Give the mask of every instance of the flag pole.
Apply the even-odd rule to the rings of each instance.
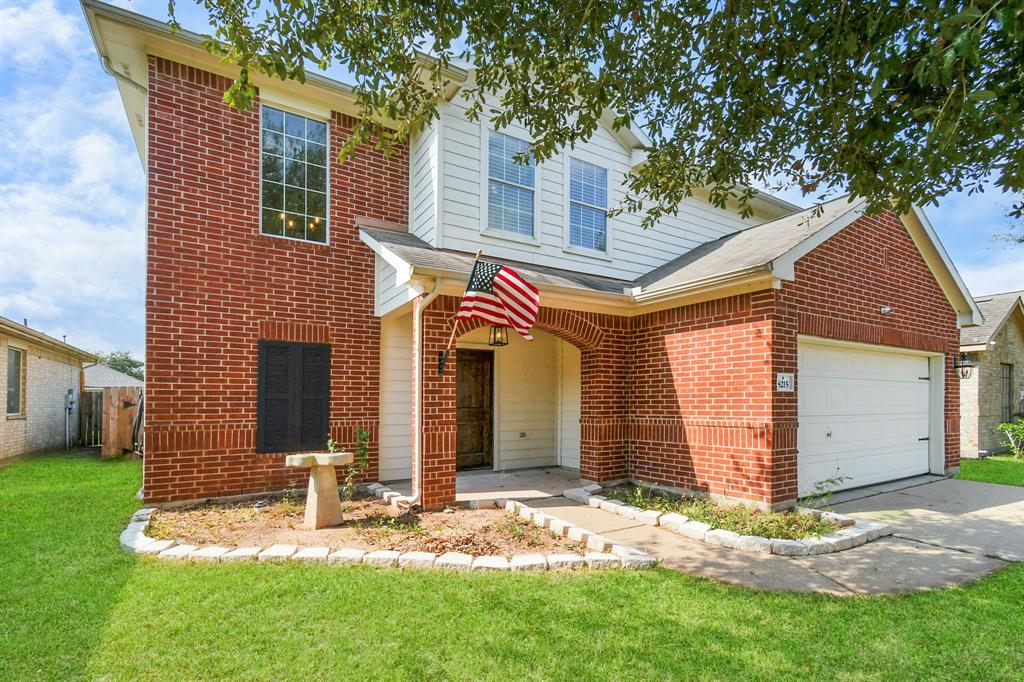
[[[457,318],[453,318],[452,329],[446,348],[439,352],[438,363],[438,368],[437,372],[438,376],[443,376],[446,362],[458,328],[458,323]],[[470,277],[472,276],[472,272],[480,258],[482,253],[482,249],[478,249],[474,258],[473,268],[471,270]]]

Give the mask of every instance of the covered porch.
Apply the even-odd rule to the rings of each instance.
[[[432,510],[475,495],[479,498],[548,496],[577,485],[580,477],[591,482],[625,478],[626,386],[622,346],[625,334],[625,318],[587,314],[563,309],[542,307],[530,342],[511,333],[506,346],[489,344],[489,327],[474,320],[459,320],[443,373],[439,372],[438,357],[453,335],[458,298],[444,295],[417,299],[381,318],[381,399],[378,480],[404,487],[415,503]],[[532,471],[508,478],[511,472]]]

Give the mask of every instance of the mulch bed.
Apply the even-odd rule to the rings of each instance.
[[[582,545],[554,535],[511,513],[497,509],[459,509],[442,512],[426,512],[415,515],[403,515],[378,499],[366,496],[344,503],[345,517],[342,525],[316,530],[303,529],[304,500],[287,495],[278,498],[269,497],[243,503],[224,504],[212,503],[154,511],[147,535],[157,539],[174,539],[180,543],[229,546],[269,546],[273,544],[294,544],[308,546],[349,547],[370,550],[424,551],[437,553],[460,552],[476,555],[510,555],[519,553],[586,552]]]

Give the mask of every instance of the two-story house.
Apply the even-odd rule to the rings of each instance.
[[[437,121],[389,158],[368,147],[342,165],[335,159],[355,120],[351,89],[315,74],[303,84],[258,77],[259,96],[252,110],[240,114],[222,103],[233,71],[203,50],[200,37],[91,0],[83,1],[98,52],[118,84],[148,177],[147,398],[144,494],[148,503],[277,490],[304,479],[284,466],[284,452],[323,447],[328,436],[349,444],[357,427],[371,432],[371,480],[411,479],[414,499],[430,509],[454,501],[459,469],[561,466],[590,481],[646,480],[766,507],[786,507],[821,481],[852,487],[929,472],[943,474],[959,466],[957,330],[981,317],[923,212],[864,214],[863,203],[837,199],[815,212],[761,195],[748,219],[696,196],[647,231],[635,214],[608,215],[623,196],[622,178],[645,158],[643,132],[601,127],[591,140],[538,165],[514,162],[529,141],[524,129],[468,120],[459,90],[473,73],[452,69],[450,94]],[[529,343],[508,330],[461,323],[444,374],[438,373],[438,355],[452,335],[455,311],[478,249],[484,258],[510,266],[541,291],[541,309]]]

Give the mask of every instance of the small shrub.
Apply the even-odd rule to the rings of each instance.
[[[1017,421],[999,424],[998,429],[1005,435],[1006,439],[1002,444],[1009,447],[1012,454],[1015,458],[1024,458],[1024,419],[1017,419]]]
[[[782,539],[799,539],[827,534],[837,530],[836,524],[815,518],[809,514],[789,512],[766,512],[741,505],[721,505],[709,499],[690,497],[675,498],[637,486],[631,488],[606,490],[602,495],[644,509],[651,509],[667,513],[678,513],[696,521],[744,535],[754,535]]]
[[[839,475],[831,478],[824,479],[815,483],[811,492],[802,499],[803,506],[814,509],[823,509],[827,507],[830,500],[836,489],[840,485],[851,477]]]
[[[355,491],[355,482],[357,478],[369,465],[369,431],[358,427],[355,431],[356,443],[356,451],[353,463],[347,466],[342,486],[343,501],[348,502],[353,499]],[[342,450],[339,443],[330,438],[327,443],[329,452],[334,453]]]

